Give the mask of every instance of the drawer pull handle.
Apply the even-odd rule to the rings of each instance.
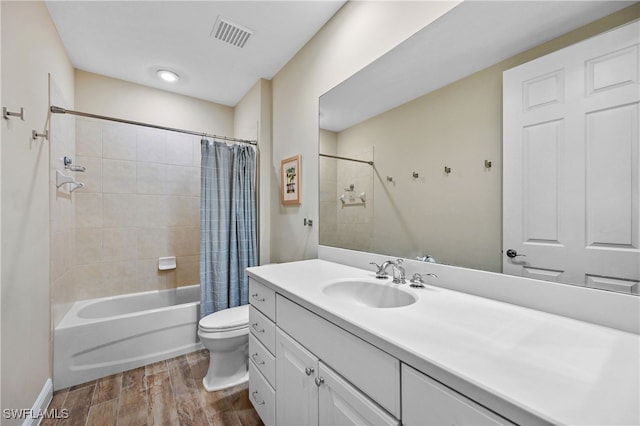
[[[307,367],[305,370],[305,372],[307,376],[312,376],[310,375],[314,373],[314,371],[315,371],[313,367]]]
[[[325,379],[321,377],[317,377],[316,376],[315,381],[316,386],[320,387],[325,381]]]
[[[258,353],[254,353],[253,355],[252,353],[252,358],[257,365],[264,365],[265,363],[264,361],[260,361],[258,357]]]
[[[255,396],[259,394],[258,391],[253,391],[252,394],[252,396],[257,405],[265,405],[265,401],[263,400],[259,401]]]
[[[260,333],[262,333],[266,330],[262,329],[258,329],[257,327],[259,323],[258,324],[257,322],[252,324],[252,328],[257,332]]]
[[[264,302],[265,300],[265,298],[260,298],[258,293],[254,293],[256,294],[252,294],[252,298],[257,301],[260,302]]]

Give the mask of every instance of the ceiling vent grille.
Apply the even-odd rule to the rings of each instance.
[[[240,48],[243,48],[253,33],[253,31],[245,27],[240,26],[221,16],[218,16],[210,36]]]

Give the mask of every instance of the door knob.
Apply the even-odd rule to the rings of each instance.
[[[526,257],[526,255],[522,254],[518,254],[516,250],[512,249],[508,249],[506,252],[506,256],[510,258],[514,258],[520,256]]]

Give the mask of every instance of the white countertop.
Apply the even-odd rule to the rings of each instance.
[[[418,290],[405,285],[399,287],[417,296],[417,303],[399,308],[372,308],[341,301],[322,292],[327,283],[343,279],[358,279],[376,281],[373,272],[321,260],[316,259],[304,261],[248,268],[250,276],[310,310],[369,342],[406,363],[445,383],[462,393],[518,423],[543,422],[578,425],[640,425],[640,336],[588,323],[433,286]]]

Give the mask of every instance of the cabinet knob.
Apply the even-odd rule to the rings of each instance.
[[[320,387],[325,381],[325,379],[321,377],[317,377],[316,376],[315,381],[316,386]]]
[[[258,356],[258,353],[254,353],[253,355],[252,353],[252,358],[257,365],[264,365],[265,363],[265,362],[260,360]]]
[[[252,397],[258,406],[259,405],[264,405],[266,401],[262,400],[257,399],[258,391],[253,391],[252,393]]]
[[[314,371],[315,371],[313,367],[307,367],[305,370],[305,372],[307,376],[312,376],[310,375],[314,373]]]
[[[265,298],[261,298],[258,293],[254,293],[256,294],[252,294],[252,298],[256,300],[256,301],[263,302],[265,301]]]

